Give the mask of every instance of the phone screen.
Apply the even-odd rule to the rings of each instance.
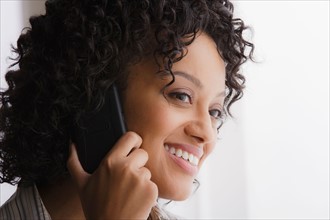
[[[89,173],[93,173],[99,165],[101,161],[111,148],[126,131],[120,100],[116,85],[114,83],[107,92],[105,98],[105,102],[101,109],[95,112],[86,113],[86,114],[82,116],[79,126],[74,126],[72,140],[76,145],[79,159],[85,171]]]

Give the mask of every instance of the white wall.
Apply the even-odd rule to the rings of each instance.
[[[258,65],[249,65],[245,68],[248,73],[248,86],[246,96],[243,102],[241,124],[243,128],[246,163],[248,214],[249,218],[304,219],[324,219],[329,218],[329,1],[238,1],[238,5],[242,15],[255,28],[255,40],[258,51],[258,58],[263,61]]]
[[[173,202],[168,206],[170,210],[186,218],[231,219],[329,219],[329,55],[329,1],[300,1],[242,0],[235,2],[237,15],[244,18],[245,22],[254,28],[253,38],[257,48],[256,55],[260,63],[256,64],[249,63],[244,67],[247,79],[247,87],[244,99],[234,106],[235,119],[227,123],[222,132],[217,148],[203,168],[199,177],[202,186],[187,202]],[[1,75],[3,75],[8,65],[9,43],[14,43],[22,27],[26,25],[28,15],[42,10],[43,1],[25,1],[1,1]],[[0,193],[1,205],[11,192],[6,185],[2,184]],[[0,87],[4,86],[3,78]]]

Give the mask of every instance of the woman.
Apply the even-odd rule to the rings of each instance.
[[[18,190],[1,209],[0,216],[5,219],[35,218],[44,219],[147,219],[158,219],[175,218],[157,205],[157,197],[172,200],[185,200],[190,194],[198,171],[215,146],[217,134],[231,105],[241,97],[245,79],[239,72],[240,67],[252,54],[254,46],[242,37],[245,26],[241,19],[233,19],[233,5],[227,1],[120,1],[54,0],[46,2],[46,14],[30,18],[31,28],[21,35],[17,43],[17,49],[19,69],[7,72],[6,77],[9,88],[1,94],[0,129],[3,135],[0,142],[1,158],[1,182],[18,183]],[[96,170],[90,174],[83,169],[77,155],[76,144],[72,142],[72,128],[95,102],[96,109],[103,105],[106,92],[115,80],[119,89],[125,121],[128,131],[120,138],[103,159]]]

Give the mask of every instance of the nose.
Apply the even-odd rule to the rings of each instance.
[[[196,114],[196,116],[191,120],[187,124],[184,129],[185,133],[189,136],[193,138],[199,144],[204,144],[212,142],[214,142],[216,137],[216,129],[213,125],[208,111],[207,111],[203,113]]]

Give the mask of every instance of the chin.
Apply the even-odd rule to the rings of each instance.
[[[182,201],[188,199],[191,195],[194,188],[195,190],[195,184],[191,183],[190,184],[189,186],[185,185],[182,184],[181,186],[171,187],[164,190],[159,189],[159,197],[164,199],[176,201]]]

